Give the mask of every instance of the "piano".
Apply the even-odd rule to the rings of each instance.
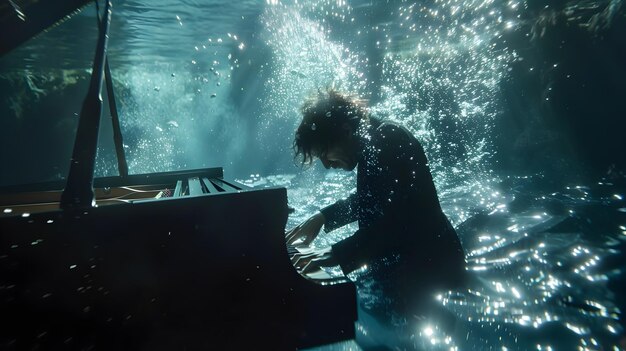
[[[94,101],[93,83],[83,105],[68,179],[60,181],[0,188],[0,325],[0,350],[40,349],[45,350],[70,349],[192,350],[201,349],[260,349],[283,350],[300,349],[354,338],[354,323],[357,319],[355,286],[346,278],[318,279],[301,275],[292,264],[284,236],[289,211],[286,189],[279,187],[256,189],[224,177],[222,168],[134,175],[127,174],[120,135],[116,139],[120,176],[93,179],[97,126],[101,112]],[[0,8],[0,31],[26,25],[35,26],[19,33],[37,33],[87,2],[83,1],[65,2],[63,14],[46,10],[51,4],[26,0],[18,11],[38,20],[25,23],[8,21],[17,9],[4,5]],[[107,23],[110,19],[110,6],[107,2],[102,20],[92,79],[100,74],[110,80],[105,63]],[[24,42],[13,37],[2,43],[3,49]]]

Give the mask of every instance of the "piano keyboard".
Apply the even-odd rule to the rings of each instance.
[[[294,246],[296,245],[287,244],[287,250],[289,257],[294,265],[294,267],[299,273],[305,277],[315,281],[322,284],[329,283],[337,282],[341,282],[345,281],[345,277],[335,277],[331,275],[324,270],[320,269],[316,271],[304,274],[295,266],[295,262],[293,262],[295,255],[311,253],[314,249],[310,247]]]

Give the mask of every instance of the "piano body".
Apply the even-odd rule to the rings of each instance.
[[[290,261],[284,236],[288,212],[286,188],[255,189],[225,178],[221,168],[139,175],[127,175],[123,153],[118,154],[121,176],[92,179],[100,110],[94,107],[92,85],[83,106],[68,180],[62,181],[0,188],[0,324],[0,348],[8,350],[35,349],[130,349],[134,350],[265,349],[278,350],[304,348],[353,338],[356,315],[356,294],[354,285],[347,280],[315,281],[299,274]],[[99,48],[96,53],[92,83],[99,72],[110,80],[105,68],[107,15],[102,20]],[[20,10],[35,18],[43,16],[51,5],[45,2],[27,1]],[[0,23],[0,31],[25,24],[9,21],[11,9],[4,6]],[[46,12],[58,20],[87,2],[73,1],[61,14]],[[48,27],[51,21],[34,21],[30,26]],[[30,28],[19,33],[35,33],[42,30]],[[104,13],[110,15],[108,2]]]

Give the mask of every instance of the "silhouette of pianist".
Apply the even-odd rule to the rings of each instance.
[[[332,90],[321,91],[304,103],[301,110],[303,119],[296,132],[293,146],[296,158],[301,156],[303,165],[311,163],[317,157],[325,167],[350,171],[357,169],[357,191],[346,198],[322,209],[286,234],[288,243],[308,245],[319,233],[322,227],[328,232],[358,220],[358,230],[351,236],[312,256],[299,260],[298,264],[304,273],[316,271],[321,267],[340,266],[345,275],[365,266],[382,267],[378,262],[396,262],[379,272],[378,278],[392,285],[397,295],[405,299],[414,299],[421,294],[424,298],[436,288],[451,288],[461,284],[464,273],[464,254],[457,235],[441,208],[423,148],[415,137],[405,127],[386,121],[381,121],[369,115],[362,101],[354,97]]]

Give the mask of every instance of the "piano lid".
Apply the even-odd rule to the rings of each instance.
[[[59,0],[51,1],[29,0],[5,0],[0,2],[0,33],[11,33],[11,35],[4,35],[0,36],[0,56],[1,56],[14,49],[21,44],[69,16],[90,1],[86,0]]]

